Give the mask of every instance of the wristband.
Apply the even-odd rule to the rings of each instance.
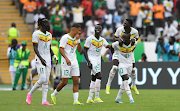
[[[77,43],[80,43],[80,39],[79,40],[78,38]]]

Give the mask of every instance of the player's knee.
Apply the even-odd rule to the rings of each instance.
[[[129,78],[127,74],[122,76],[123,81],[126,80],[130,79]]]
[[[63,86],[67,85],[68,81],[69,80],[62,80],[62,82]]]
[[[95,83],[96,79],[96,78],[93,74],[92,77],[92,81],[94,81]]]
[[[73,85],[75,86],[79,85],[79,81],[77,80],[73,80]]]
[[[100,79],[101,81],[102,77],[101,72],[100,72],[96,74],[96,79]]]
[[[115,74],[118,68],[118,66],[114,65],[113,64],[111,71],[111,73]]]
[[[113,61],[113,65],[118,66],[119,62],[117,59],[114,59]]]
[[[39,81],[38,82],[39,84],[43,84],[47,82],[46,77],[40,77]]]

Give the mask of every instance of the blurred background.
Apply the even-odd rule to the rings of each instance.
[[[154,66],[154,74],[159,67],[172,68],[177,77],[179,73],[178,67],[172,67],[179,65],[180,49],[179,45],[180,39],[180,0],[0,0],[0,90],[12,90],[13,80],[14,82],[12,72],[16,72],[10,68],[13,57],[8,56],[8,53],[13,47],[20,48],[23,40],[27,42],[27,47],[30,51],[29,62],[29,67],[26,79],[25,89],[31,88],[33,83],[35,83],[38,78],[37,73],[32,71],[35,67],[33,59],[35,58],[35,54],[33,48],[32,39],[32,35],[33,31],[37,30],[37,22],[39,18],[47,18],[51,23],[51,32],[53,36],[53,40],[52,45],[54,53],[61,59],[58,49],[59,41],[63,35],[69,32],[70,28],[73,23],[77,23],[81,24],[82,29],[81,34],[81,45],[83,46],[86,38],[94,33],[95,24],[102,24],[103,28],[102,35],[111,44],[112,41],[114,41],[114,34],[117,28],[123,26],[123,21],[128,18],[133,19],[133,27],[139,31],[139,37],[137,47],[134,51],[135,59],[136,62],[144,62],[142,63],[137,63],[137,68],[143,69],[143,63],[148,68]],[[51,73],[50,84],[52,90],[60,80],[61,76],[60,59],[58,65],[55,65],[52,59],[52,75]],[[112,55],[108,49],[103,48],[101,52],[103,65],[109,62],[110,65],[102,68],[111,67]],[[81,62],[86,62],[83,53],[77,53],[77,57],[81,69]],[[16,39],[18,42],[16,46],[12,45],[12,39]],[[162,66],[165,64],[161,62],[166,62],[166,65],[170,62],[173,62],[174,65],[167,66]],[[148,64],[148,62],[153,62],[154,64]],[[153,74],[148,69],[149,73],[147,74]],[[70,85],[72,82],[70,78],[69,83]],[[159,66],[155,63],[160,62]],[[21,78],[18,83],[21,84]],[[110,71],[106,71],[107,75]],[[140,74],[143,75],[143,70]],[[72,86],[66,86],[70,88]],[[163,73],[168,73],[167,71]],[[169,83],[172,85],[177,85],[173,84]]]

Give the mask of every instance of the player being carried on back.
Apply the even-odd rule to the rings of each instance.
[[[129,34],[130,34],[130,39],[132,46],[139,37],[138,32],[135,28],[131,27],[133,23],[134,22],[130,19],[126,19],[123,24],[123,27],[119,27],[116,31],[114,35],[117,39],[118,37],[118,42],[119,40],[120,44],[124,43],[122,41],[122,36],[124,33]],[[110,94],[110,89],[111,83],[113,79],[118,68],[118,64],[121,63],[121,59],[119,59],[119,54],[117,50],[115,50],[113,54],[113,59],[112,57],[113,63],[113,65],[111,70],[110,71],[108,81],[106,85],[106,94]],[[134,93],[139,94],[139,92],[136,87],[135,80],[136,82],[135,66],[134,54],[132,52],[132,60],[133,68],[131,73],[132,83],[131,88],[136,92]]]
[[[130,102],[130,103],[134,103],[134,99],[132,97],[131,91],[129,85],[128,80],[131,75],[132,70],[133,66],[132,64],[133,62],[132,63],[133,57],[132,59],[133,54],[133,50],[134,50],[137,44],[137,42],[133,43],[131,42],[130,38],[130,34],[123,33],[122,36],[122,40],[121,42],[117,41],[113,43],[112,42],[112,47],[116,52],[117,54],[118,52],[119,61],[121,61],[118,66],[118,74],[122,77],[122,81],[123,79],[121,86],[120,84],[120,89],[117,96],[115,100],[115,102],[119,103],[123,103],[121,99],[122,94],[123,94],[125,90],[129,98]]]
[[[105,39],[100,36],[101,35],[102,27],[101,25],[97,24],[95,27],[95,34],[90,36],[86,39],[86,41],[84,45],[84,55],[87,61],[87,64],[88,66],[91,70],[92,79],[91,80],[90,87],[89,96],[87,100],[87,103],[93,103],[95,102],[98,103],[104,102],[100,99],[99,95],[101,83],[102,74],[101,73],[101,50],[103,45],[105,47],[111,49],[111,47]],[[95,91],[95,97],[94,101],[92,99],[94,93]]]

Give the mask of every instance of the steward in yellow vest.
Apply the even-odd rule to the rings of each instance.
[[[17,28],[16,30],[16,25],[17,24],[13,23],[12,22],[11,27],[8,31],[7,33],[8,35],[8,42],[11,46],[11,43],[12,39],[16,39],[18,41],[19,34],[19,30]]]
[[[21,90],[24,90],[24,86],[26,79],[26,77],[29,65],[29,59],[28,59],[30,55],[30,50],[26,48],[27,44],[27,43],[26,41],[22,41],[22,48],[19,48],[16,53],[14,65],[14,67],[17,67],[15,80],[14,81],[13,90],[16,90],[16,88],[19,78],[22,72],[22,81]]]

